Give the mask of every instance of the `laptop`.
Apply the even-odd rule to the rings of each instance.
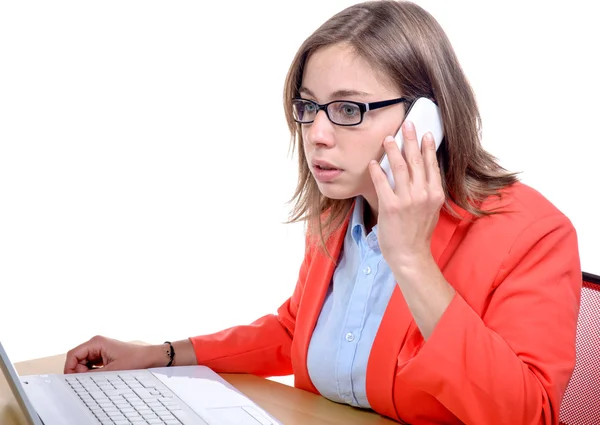
[[[179,366],[136,370],[103,372],[99,371],[75,374],[56,374],[19,376],[0,342],[0,367],[20,407],[28,425],[86,425],[90,424],[135,425],[282,425],[242,393],[206,366]]]

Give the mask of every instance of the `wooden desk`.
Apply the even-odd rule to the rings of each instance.
[[[285,425],[300,425],[313,424],[336,425],[393,425],[398,423],[374,413],[331,402],[320,396],[273,381],[243,374],[222,374],[221,376],[241,391]],[[16,363],[15,367],[20,375],[51,373],[62,373],[65,355],[58,355],[45,358]],[[7,388],[4,388],[4,378],[0,375],[0,425],[16,425],[20,423],[15,418],[16,404]]]

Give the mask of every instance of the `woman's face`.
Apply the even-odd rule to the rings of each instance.
[[[311,124],[302,124],[303,146],[309,168],[323,195],[333,199],[345,199],[361,195],[372,205],[376,205],[376,194],[367,166],[372,159],[380,160],[383,154],[383,141],[387,135],[395,136],[404,117],[404,104],[400,103],[364,113],[363,122],[356,126],[346,127],[337,125],[331,122],[324,111],[319,111]],[[337,44],[316,50],[307,60],[300,90],[300,97],[322,104],[337,100],[348,100],[367,103],[393,99],[403,96],[389,79],[377,72],[348,46]]]

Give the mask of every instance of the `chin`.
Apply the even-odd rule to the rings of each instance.
[[[341,200],[349,199],[355,197],[356,195],[355,191],[349,190],[351,189],[343,186],[343,185],[332,183],[317,183],[320,192],[324,196],[330,199]]]

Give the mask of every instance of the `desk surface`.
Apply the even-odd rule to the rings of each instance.
[[[362,425],[392,425],[397,423],[374,413],[331,402],[320,396],[276,382],[250,375],[240,374],[222,374],[221,376],[241,391],[285,425],[304,425],[308,424],[345,425],[355,424]],[[51,373],[62,373],[65,355],[58,355],[45,358],[16,363],[15,367],[20,375]],[[0,425],[13,425],[18,423],[14,417],[15,407],[10,393],[5,386],[4,379],[0,371],[0,379],[2,383],[0,387]]]

